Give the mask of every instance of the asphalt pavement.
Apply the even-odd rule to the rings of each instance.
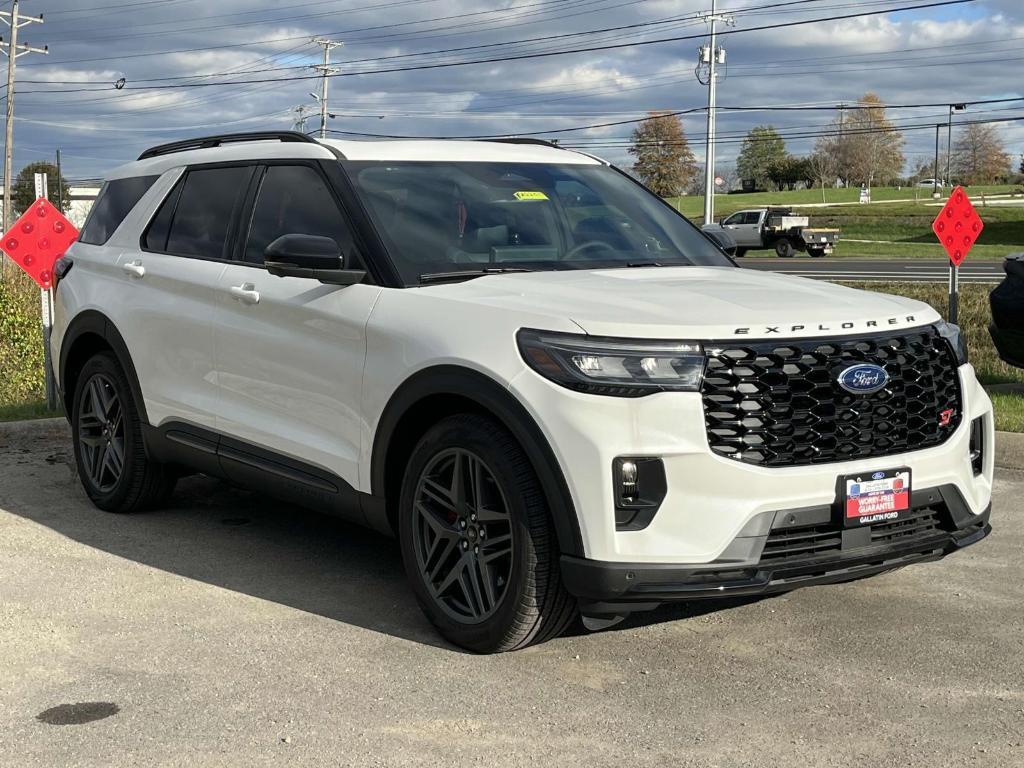
[[[793,766],[1024,766],[1024,511],[1024,473],[999,470],[991,537],[952,557],[847,585],[806,588],[774,599],[694,602],[634,618],[614,630],[589,635],[578,628],[567,636],[518,653],[489,657],[466,655],[439,640],[413,603],[393,541],[199,477],[183,481],[170,509],[131,516],[107,515],[88,504],[73,473],[66,427],[51,421],[0,430],[0,766],[450,766]]]
[[[948,261],[925,259],[886,260],[880,259],[826,258],[797,257],[784,259],[780,258],[756,258],[744,257],[737,260],[741,267],[825,280],[880,282],[899,281],[948,283],[949,275]],[[966,261],[960,268],[960,283],[998,283],[1004,276],[1001,261]]]

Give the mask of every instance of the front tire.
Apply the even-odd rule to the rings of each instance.
[[[405,569],[417,599],[426,616],[448,641],[474,652],[491,653],[514,650],[558,636],[576,616],[575,602],[562,585],[557,544],[545,496],[525,452],[503,426],[486,416],[463,414],[446,418],[428,430],[414,450],[405,473],[400,499],[399,536]]]
[[[740,258],[745,257],[748,249],[746,248],[736,248],[734,254],[733,254],[735,258]]]
[[[111,512],[127,513],[155,507],[164,502],[173,490],[175,478],[168,468],[147,458],[143,442],[141,419],[126,376],[112,353],[104,352],[96,355],[86,362],[78,376],[72,404],[72,432],[75,457],[80,480],[87,495],[98,508]]]

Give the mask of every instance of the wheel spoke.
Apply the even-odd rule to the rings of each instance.
[[[447,511],[456,512],[456,505],[450,489],[445,488],[435,481],[429,478],[423,480],[422,493]]]
[[[90,477],[97,488],[102,488],[103,484],[102,480],[106,464],[106,457],[108,452],[108,447],[104,441],[101,445],[97,446],[94,452],[90,473]]]
[[[496,605],[496,596],[489,566],[483,562],[480,558],[474,558],[473,568],[474,572],[479,574],[478,583],[482,585],[484,596],[489,607]]]
[[[106,460],[107,466],[115,480],[119,478],[123,469],[124,458],[123,453],[123,446],[118,439],[113,439],[107,447]]]
[[[470,599],[470,605],[473,611],[474,615],[481,615],[488,612],[488,607],[484,604],[484,600],[475,563],[470,558],[466,558],[460,579],[464,591]]]

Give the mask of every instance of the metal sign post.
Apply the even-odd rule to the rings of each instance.
[[[47,406],[50,410],[55,410],[57,406],[56,388],[50,353],[50,342],[52,329],[53,309],[53,296],[52,289],[42,288],[41,293],[41,307],[42,333],[44,348],[44,365],[45,387]],[[48,199],[48,175],[44,173],[36,173],[34,176],[36,200]]]
[[[959,282],[959,267],[954,261],[949,260],[949,285],[948,308],[948,321],[953,324],[957,324],[958,320]]]

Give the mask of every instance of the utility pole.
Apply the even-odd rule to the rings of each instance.
[[[951,127],[952,115],[954,111],[962,111],[966,109],[966,104],[961,103],[957,104],[950,104],[947,125],[947,152],[945,178],[944,182],[948,185],[952,186],[950,177],[951,165],[950,167],[951,151]]]
[[[705,168],[704,224],[714,224],[715,156],[716,107],[717,65],[725,63],[725,49],[717,47],[717,34],[716,25],[719,20],[729,25],[735,25],[734,16],[717,14],[717,0],[712,0],[711,13],[703,16],[704,20],[710,23],[710,44],[700,49],[700,65],[708,64],[708,99]]]
[[[306,133],[306,124],[308,119],[307,114],[313,111],[313,108],[306,105],[299,105],[292,110],[297,116],[294,126],[299,132]]]
[[[324,140],[327,136],[328,104],[328,82],[331,75],[336,74],[341,70],[330,66],[330,51],[334,48],[341,47],[344,43],[324,38],[313,38],[311,42],[323,48],[323,63],[319,65],[313,65],[313,69],[321,72],[321,92],[319,97],[320,111],[320,132],[319,137]]]
[[[17,42],[18,32],[20,28],[32,23],[43,23],[43,16],[33,17],[19,15],[19,0],[12,0],[12,11],[0,11],[0,19],[10,27],[11,37],[9,44],[0,40],[0,48],[8,57],[8,69],[6,115],[6,123],[3,186],[3,229],[5,233],[13,221],[12,215],[11,192],[13,184],[12,162],[13,156],[13,134],[16,61],[20,57],[29,53],[48,53],[48,47],[39,48]]]
[[[941,124],[936,124],[935,143],[934,168],[933,189],[932,197],[935,199],[942,197],[938,189],[939,179],[939,145]]]

